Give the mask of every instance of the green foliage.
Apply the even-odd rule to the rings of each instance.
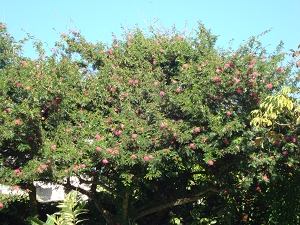
[[[24,195],[12,195],[0,194],[0,203],[4,202],[4,206],[0,209],[0,213],[1,223],[4,224],[9,224],[24,225],[24,221],[25,221],[29,214],[29,205],[28,196]]]
[[[0,203],[5,202],[5,203],[2,209],[1,207],[0,213],[1,223],[3,224],[26,225],[30,223],[26,221],[28,220],[27,219],[30,215],[30,204],[28,196],[28,194],[24,194],[20,195],[16,194],[1,194],[0,197]],[[46,214],[53,213],[56,211],[56,203],[38,203],[38,210],[39,218],[42,220],[47,218]]]
[[[295,105],[295,104],[289,95],[291,93],[291,89],[287,87],[286,87],[282,89],[280,93],[275,95],[269,96],[266,97],[260,105],[260,110],[253,110],[251,113],[254,117],[251,122],[252,125],[259,127],[266,126],[270,126],[277,122],[276,121],[276,120],[286,109],[288,112],[295,111],[290,116],[294,117],[296,119],[295,124],[295,125],[299,124],[299,119],[298,115],[299,111],[299,106]]]

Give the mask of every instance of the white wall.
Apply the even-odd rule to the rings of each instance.
[[[37,196],[38,201],[41,202],[63,201],[65,196],[65,194],[64,187],[61,185],[49,183],[45,183],[40,181],[34,181],[33,183],[36,188]],[[1,185],[0,183],[0,193],[3,194],[13,194],[13,195],[17,194],[21,195],[22,194],[26,194],[26,192],[25,191],[21,189],[15,190],[11,187],[6,185]],[[89,190],[90,189],[90,185],[80,184],[78,178],[74,176],[72,176],[71,178],[70,176],[70,181],[71,185],[75,187],[79,187],[85,190]],[[88,197],[84,195],[80,195],[83,200],[87,200],[89,198]]]

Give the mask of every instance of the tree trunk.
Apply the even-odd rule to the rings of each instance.
[[[129,202],[130,194],[130,193],[128,189],[127,188],[123,201],[123,214],[122,216],[124,221],[127,221],[128,219]]]
[[[38,216],[37,198],[36,195],[36,187],[32,184],[30,184],[29,187],[29,194],[30,210],[30,216],[34,217],[37,216]]]

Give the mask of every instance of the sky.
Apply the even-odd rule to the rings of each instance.
[[[52,48],[60,33],[68,32],[68,29],[80,31],[87,40],[93,43],[99,41],[106,43],[112,42],[112,32],[120,39],[123,32],[121,27],[132,28],[138,26],[146,31],[149,25],[158,26],[162,25],[167,29],[175,25],[179,31],[190,31],[196,27],[199,20],[208,28],[211,29],[212,33],[219,36],[216,46],[228,47],[230,40],[234,39],[233,47],[236,47],[249,37],[258,35],[264,31],[271,29],[273,30],[261,38],[262,43],[272,51],[281,40],[285,42],[285,52],[296,48],[300,42],[300,33],[299,18],[300,0],[177,0],[80,0],[0,0],[0,22],[6,23],[9,32],[17,41],[23,38],[29,33],[48,45],[48,50]],[[34,58],[35,54],[31,46],[26,46],[24,55]],[[155,22],[158,18],[160,22]]]

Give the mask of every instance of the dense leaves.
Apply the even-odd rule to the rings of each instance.
[[[277,182],[280,188],[286,188],[276,174],[289,169],[279,161],[270,158],[272,150],[266,151],[255,144],[255,138],[264,133],[266,128],[251,128],[251,111],[259,108],[260,100],[287,85],[294,88],[292,63],[284,63],[285,55],[282,51],[282,42],[273,53],[267,53],[259,41],[259,37],[254,37],[234,51],[223,50],[215,48],[216,37],[200,23],[198,28],[190,35],[173,30],[164,32],[150,28],[149,36],[138,29],[125,31],[122,39],[114,38],[110,47],[100,43],[88,43],[83,36],[75,30],[62,34],[51,55],[45,56],[40,42],[35,44],[39,58],[32,60],[16,53],[10,57],[0,54],[6,60],[1,70],[1,110],[0,125],[1,183],[32,189],[32,182],[38,180],[59,183],[70,189],[75,189],[69,178],[76,175],[81,184],[77,189],[93,201],[107,223],[130,221],[140,224],[161,224],[170,222],[203,223],[236,224],[243,220],[252,224],[270,220],[274,223],[282,220],[276,215],[276,202],[269,193],[280,191],[270,183]],[[6,48],[20,44],[6,42],[6,28],[2,25],[1,44]],[[289,148],[289,143],[285,143],[280,147]],[[297,217],[290,217],[291,221],[298,221]],[[258,211],[257,206],[267,208]],[[291,179],[298,177],[294,173]],[[90,188],[87,192],[83,186]],[[297,188],[292,185],[288,188]]]

